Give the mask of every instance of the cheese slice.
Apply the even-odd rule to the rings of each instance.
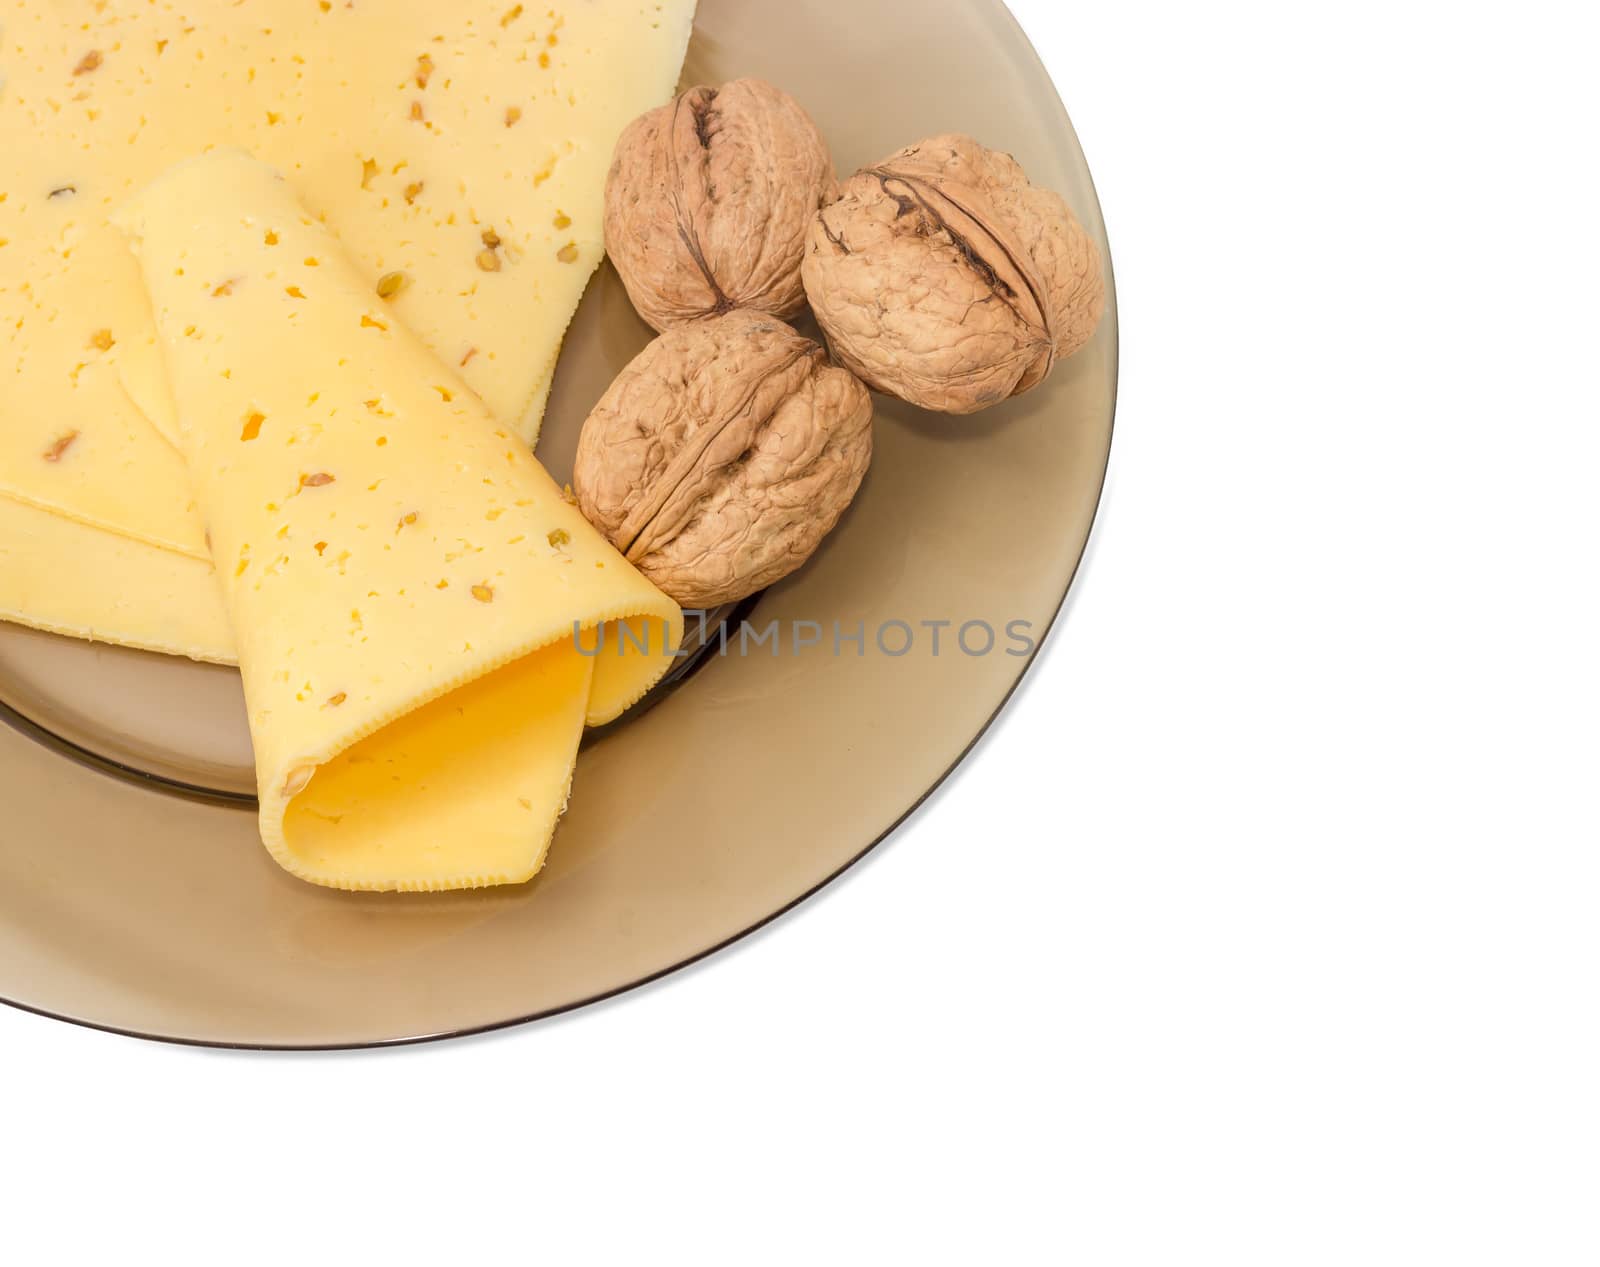
[[[538,870],[565,799],[583,723],[608,720],[645,692],[669,664],[681,631],[681,613],[588,524],[509,427],[498,423],[460,374],[431,355],[272,169],[231,149],[179,164],[117,215],[142,265],[171,382],[178,427],[236,639],[257,763],[261,835],[275,858],[293,873],[321,884],[360,889],[443,889],[522,881]]]
[[[283,170],[310,213],[330,226],[365,285],[392,274],[402,287],[387,306],[527,444],[534,442],[564,329],[601,254],[601,198],[612,147],[627,121],[671,96],[695,11],[693,0],[571,0],[531,6],[503,0],[401,0],[187,5],[168,0],[16,0],[0,22],[0,473],[0,494],[204,559],[204,527],[171,444],[176,429],[142,287],[105,220],[114,207],[174,162],[217,146],[242,146]],[[126,605],[118,576],[100,579]]]
[[[76,522],[0,496],[0,618],[46,631],[224,664],[237,660],[213,565]],[[106,578],[118,578],[118,588],[106,590]]]
[[[197,516],[181,455],[152,428],[124,388],[118,364],[119,338],[155,346],[137,269],[119,236],[103,223],[45,262],[29,258],[30,242],[21,241],[0,249],[0,331],[8,330],[9,380],[0,395],[0,492],[69,517],[205,559],[203,526]],[[23,302],[28,312],[14,316],[9,299]]]

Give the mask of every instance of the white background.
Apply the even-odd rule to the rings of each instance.
[[[670,1262],[1224,1264],[1594,1263],[1600,1255],[1600,832],[1597,828],[1597,338],[1600,328],[1593,5],[1155,4],[1015,0],[1072,113],[1101,190],[1121,290],[1124,362],[1112,474],[1090,555],[1064,619],[1013,707],[959,776],[850,878],[730,953],[624,999],[520,1032],[387,1054],[281,1058],[171,1050],[0,1011],[0,1258],[21,1262],[109,1260],[157,1237],[173,1260]]]

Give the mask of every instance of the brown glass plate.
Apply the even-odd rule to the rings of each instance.
[[[256,837],[250,755],[238,677],[230,671],[0,626],[0,895],[0,999],[64,1019],[138,1035],[198,1043],[268,1047],[326,1047],[392,1043],[476,1031],[547,1015],[625,990],[726,945],[812,893],[885,837],[952,769],[1007,700],[1062,603],[1088,537],[1109,453],[1118,332],[1113,301],[1096,338],[1032,394],[970,419],[937,417],[879,398],[874,463],[856,504],[810,564],[742,613],[757,632],[777,621],[782,644],[714,646],[693,672],[584,746],[570,804],[544,873],[526,887],[444,895],[343,894],[300,883],[275,867]],[[1064,193],[1105,253],[1105,232],[1085,161],[1049,78],[1011,17],[997,0],[922,0],[912,22],[898,0],[702,0],[685,83],[758,75],[790,88],[815,115],[844,173],[925,135],[963,130],[1016,155],[1036,180]],[[559,479],[569,472],[579,427],[601,390],[650,337],[609,267],[595,277],[566,343],[539,453]]]

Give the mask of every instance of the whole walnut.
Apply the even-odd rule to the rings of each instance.
[[[580,436],[573,481],[580,509],[644,575],[684,607],[705,609],[738,599],[772,583],[804,563],[853,499],[869,464],[872,446],[870,394],[854,376],[830,363],[823,348],[769,315],[740,310],[664,332],[625,368],[591,413]]]
[[[1104,287],[1098,250],[1060,196],[1031,184],[1017,161],[964,136],[946,134],[904,149],[846,180],[840,198],[821,210],[810,228],[803,272],[808,297],[836,359],[875,388],[927,409],[956,414],[970,413],[1029,390],[1091,337],[1103,311]]]
[[[629,124],[618,141],[605,192],[604,234],[606,248],[638,312],[656,330],[745,307],[787,318],[797,316],[806,304],[800,269],[806,233],[816,210],[836,193],[837,181],[828,148],[809,116],[792,97],[762,80],[745,78],[717,87],[699,86]]]

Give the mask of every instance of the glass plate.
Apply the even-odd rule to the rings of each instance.
[[[873,466],[854,506],[808,567],[731,615],[733,633],[627,720],[589,738],[579,759],[571,804],[542,875],[525,887],[440,895],[345,894],[305,885],[277,869],[257,839],[250,754],[238,677],[232,671],[0,626],[0,877],[0,999],[83,1024],[168,1040],[257,1047],[322,1047],[391,1043],[476,1031],[547,1015],[636,986],[725,945],[800,901],[879,843],[954,767],[1007,700],[1063,600],[1087,540],[1109,454],[1118,333],[1113,299],[1096,338],[1033,393],[970,419],[937,417],[879,397]],[[841,175],[926,135],[961,130],[1015,154],[1035,180],[1065,194],[1104,253],[1105,233],[1084,157],[1048,77],[1013,19],[996,0],[924,0],[910,23],[899,0],[702,0],[684,84],[758,75],[794,91],[828,136]],[[539,450],[554,475],[565,479],[587,410],[649,336],[608,265],[594,279],[567,339]],[[739,621],[759,632],[777,621],[779,638],[740,647]]]

